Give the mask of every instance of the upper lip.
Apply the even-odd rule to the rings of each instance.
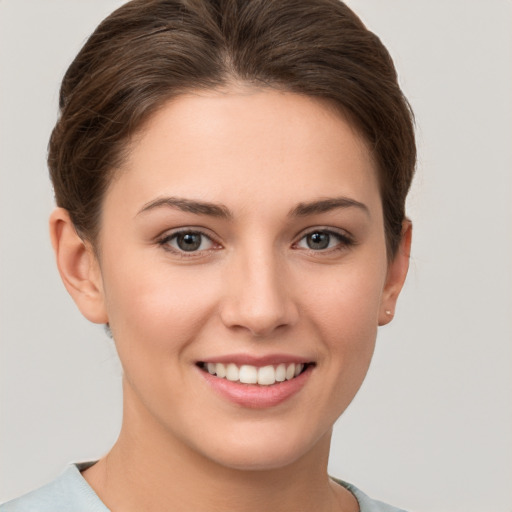
[[[295,363],[300,363],[304,364],[313,362],[312,360],[304,357],[288,354],[270,354],[261,356],[257,356],[246,354],[226,354],[228,355],[215,356],[203,359],[197,362],[204,363],[221,363],[226,364],[233,363],[238,366],[247,365],[258,367],[273,365]]]

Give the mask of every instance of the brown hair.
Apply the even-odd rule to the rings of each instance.
[[[60,116],[50,139],[48,162],[58,205],[67,209],[78,233],[93,243],[99,230],[103,197],[115,171],[122,163],[129,141],[145,120],[170,98],[192,89],[217,88],[237,80],[330,100],[358,129],[369,145],[377,165],[383,207],[388,256],[395,255],[400,240],[405,211],[405,200],[414,172],[416,153],[412,113],[398,85],[396,71],[388,52],[380,41],[345,4],[334,0],[132,0],[117,10],[104,20],[90,37],[65,74],[60,91]]]

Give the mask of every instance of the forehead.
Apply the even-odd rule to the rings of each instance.
[[[302,95],[272,90],[242,87],[216,91],[195,91],[172,99],[150,118],[133,142],[118,179],[114,181],[109,193],[117,191],[139,204],[144,204],[159,195],[193,197],[214,201],[230,202],[234,207],[247,205],[247,199],[257,200],[260,205],[266,197],[269,204],[278,202],[287,208],[298,202],[335,195],[347,195],[363,202],[380,201],[375,166],[365,142],[348,122],[326,102]]]

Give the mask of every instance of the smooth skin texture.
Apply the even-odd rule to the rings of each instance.
[[[353,399],[366,374],[374,349],[377,327],[390,321],[408,269],[411,225],[404,221],[404,236],[396,258],[388,262],[376,168],[362,137],[332,108],[318,99],[272,90],[236,86],[220,91],[200,91],[176,97],[159,110],[132,143],[131,152],[104,197],[101,228],[95,251],[77,236],[65,210],[56,209],[50,221],[52,239],[62,280],[83,314],[94,323],[109,323],[123,368],[124,414],[120,437],[110,453],[83,474],[107,506],[115,512],[166,510],[359,510],[353,495],[328,479],[327,465],[332,425]],[[304,358],[315,363],[303,389],[278,406],[260,409],[240,407],[211,390],[196,363],[229,354],[270,355],[278,353]]]

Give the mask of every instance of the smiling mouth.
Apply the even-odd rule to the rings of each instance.
[[[263,386],[271,386],[286,381],[292,380],[303,373],[315,363],[283,363],[275,365],[269,365],[261,367],[257,367],[252,365],[237,365],[233,363],[223,363],[199,362],[198,365],[202,370],[218,378],[234,382],[238,382],[246,384],[255,384]]]

